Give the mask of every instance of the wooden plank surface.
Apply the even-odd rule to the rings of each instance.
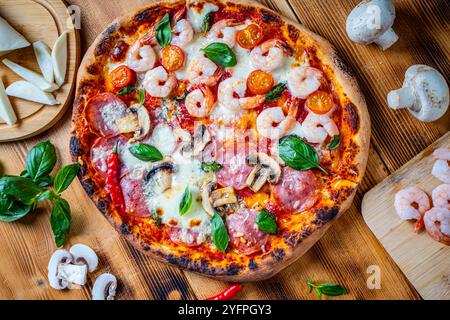
[[[431,196],[432,190],[443,183],[430,174],[434,163],[433,151],[438,148],[450,148],[450,132],[431,145],[393,174],[369,191],[364,197],[362,205],[362,213],[365,221],[387,251],[424,299],[441,300],[450,300],[450,285],[448,280],[450,276],[450,248],[446,245],[433,240],[426,232],[414,233],[414,223],[410,221],[404,221],[399,218],[394,207],[395,194],[402,189],[413,186],[417,186]]]
[[[330,40],[339,50],[355,71],[368,103],[373,125],[373,135],[367,172],[351,208],[304,257],[270,280],[247,285],[240,299],[314,299],[314,295],[307,293],[306,280],[314,276],[319,281],[330,281],[340,283],[349,289],[350,293],[339,299],[421,299],[418,294],[377,240],[363,220],[360,211],[362,195],[450,129],[448,117],[433,124],[422,124],[411,117],[407,111],[392,112],[388,109],[385,102],[386,93],[402,83],[404,70],[412,63],[425,63],[435,67],[449,77],[449,53],[448,24],[449,6],[446,0],[421,1],[397,0],[398,18],[394,26],[401,41],[385,53],[374,46],[363,47],[350,43],[345,34],[345,17],[359,0],[264,0],[264,4],[301,23]],[[101,266],[98,273],[108,270],[117,275],[121,283],[117,299],[202,299],[226,288],[227,284],[202,277],[152,260],[137,252],[116,234],[90,201],[78,183],[74,183],[65,194],[73,208],[73,226],[70,236],[70,244],[82,242],[91,246],[100,254]],[[0,298],[73,299],[88,298],[92,283],[82,290],[59,292],[49,289],[45,278],[48,259],[54,247],[48,220],[49,208],[44,205],[39,212],[18,223],[0,225],[0,233],[3,244],[0,248]],[[83,53],[98,34],[116,17],[147,4],[147,0],[124,1],[114,0],[69,0],[70,4],[78,5],[81,9],[82,47]],[[49,138],[58,146],[61,163],[69,163],[68,140],[71,114],[67,113],[58,125],[43,135],[23,142],[0,144],[0,160],[6,173],[17,174],[23,169],[25,153],[37,142]],[[367,268],[378,265],[381,277],[381,289],[368,289],[366,282],[368,277]]]

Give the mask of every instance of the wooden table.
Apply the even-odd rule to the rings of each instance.
[[[397,17],[394,27],[401,40],[385,53],[375,46],[362,47],[351,43],[345,33],[345,17],[360,0],[267,0],[262,2],[293,20],[298,21],[331,41],[354,69],[367,102],[372,120],[373,133],[367,172],[351,208],[305,256],[270,280],[247,285],[240,299],[314,299],[314,295],[308,293],[305,281],[313,276],[320,281],[332,281],[343,285],[350,290],[342,299],[421,299],[418,294],[384,250],[364,222],[360,212],[360,207],[363,194],[450,129],[449,115],[434,123],[427,124],[416,121],[407,111],[392,112],[386,105],[386,93],[402,84],[405,69],[412,64],[421,63],[435,67],[447,77],[450,73],[450,45],[448,27],[450,9],[448,0],[396,0]],[[77,181],[65,194],[72,207],[73,224],[69,243],[83,242],[94,248],[100,256],[101,266],[97,273],[111,271],[121,280],[117,299],[201,299],[227,288],[227,283],[211,280],[155,261],[139,253],[118,236],[85,194]],[[60,292],[49,288],[46,278],[48,259],[55,248],[49,224],[49,207],[45,204],[39,211],[17,223],[0,225],[0,298],[13,299],[89,299],[92,279],[84,289]],[[116,17],[149,3],[145,0],[124,1],[98,0],[69,0],[70,4],[80,5],[82,26],[81,33],[84,52],[94,38]],[[60,163],[69,163],[68,138],[71,115],[68,111],[64,118],[51,130],[35,138],[21,142],[0,144],[1,171],[17,175],[24,167],[24,159],[28,149],[39,141],[49,139],[58,147]],[[367,267],[378,265],[381,271],[381,290],[367,289]]]

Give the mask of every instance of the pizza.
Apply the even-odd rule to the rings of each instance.
[[[70,148],[74,161],[81,164],[79,178],[87,194],[118,232],[142,252],[181,268],[228,281],[254,281],[269,278],[293,262],[309,249],[350,205],[364,173],[369,149],[370,122],[364,99],[351,71],[328,42],[299,25],[252,1],[199,0],[155,3],[129,16],[117,19],[99,36],[87,52],[80,67],[73,112]]]

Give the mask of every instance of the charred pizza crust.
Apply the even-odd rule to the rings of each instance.
[[[84,138],[87,125],[83,112],[89,98],[102,90],[97,84],[102,72],[101,57],[109,55],[120,37],[121,27],[132,22],[137,28],[151,17],[162,15],[167,9],[178,6],[185,1],[163,2],[155,3],[131,15],[117,19],[98,37],[87,51],[81,64],[78,75],[76,97],[74,101],[70,147],[73,160],[81,164],[79,179],[86,192],[102,213],[114,227],[120,233],[139,250],[156,259],[184,269],[226,281],[255,281],[270,278],[302,256],[326,231],[337,218],[350,207],[357,188],[364,174],[369,150],[370,128],[370,121],[366,105],[353,73],[329,42],[298,24],[280,16],[275,12],[253,1],[238,0],[224,3],[228,7],[261,15],[263,20],[280,27],[284,27],[288,38],[293,44],[301,42],[314,50],[325,71],[333,77],[333,82],[339,86],[335,89],[339,94],[342,110],[342,121],[340,129],[346,131],[349,138],[342,156],[343,161],[348,170],[343,181],[329,182],[329,201],[319,208],[314,208],[311,213],[300,226],[291,226],[279,232],[276,244],[267,252],[248,258],[241,258],[230,252],[231,258],[221,259],[208,258],[203,255],[195,254],[191,248],[178,246],[170,247],[161,245],[155,241],[149,242],[140,236],[139,226],[131,226],[122,220],[106,194],[95,178],[95,174],[89,163],[89,152],[92,141],[88,141]]]

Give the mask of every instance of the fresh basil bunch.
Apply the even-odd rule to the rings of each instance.
[[[56,243],[58,247],[63,246],[70,229],[71,221],[70,207],[67,201],[61,197],[61,193],[67,189],[76,176],[79,170],[79,164],[71,164],[64,167],[59,170],[54,178],[50,175],[56,164],[57,159],[55,147],[48,141],[39,143],[29,151],[26,160],[26,170],[22,172],[20,176],[5,176],[0,179],[0,221],[7,222],[12,222],[17,221],[36,209],[38,201],[49,200],[52,204],[52,210],[50,221]],[[53,188],[47,188],[53,184]]]

